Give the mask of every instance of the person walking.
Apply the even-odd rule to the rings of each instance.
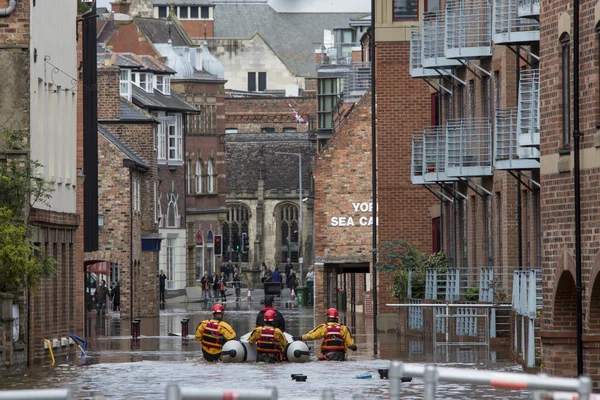
[[[220,281],[219,283],[219,287],[221,299],[221,301],[225,303],[226,301],[226,280],[225,273],[221,273]]]
[[[212,309],[213,318],[201,322],[196,329],[195,340],[202,343],[202,350],[205,360],[212,362],[219,360],[221,357],[221,351],[224,344],[228,341],[236,338],[236,334],[232,327],[227,323],[223,321],[224,313],[224,308],[222,304],[215,304]]]
[[[210,296],[209,278],[208,273],[209,272],[205,271],[203,276],[200,280],[202,291],[203,296],[203,300],[204,302],[208,302],[212,296]]]
[[[110,296],[112,301],[112,310],[115,311],[119,311],[120,309],[120,283],[118,280],[111,292]]]
[[[220,281],[219,275],[213,272],[213,281],[212,285],[213,293],[213,298],[216,302],[219,297]]]
[[[307,285],[308,286],[314,286],[314,281],[315,277],[314,268],[312,267],[310,267],[306,277]]]
[[[256,320],[256,325],[257,327],[265,325],[265,321],[264,316],[268,311],[275,311],[275,318],[273,326],[279,328],[284,333],[286,329],[285,320],[283,316],[274,306],[274,298],[271,294],[267,296],[265,296],[264,301],[265,305],[257,315]]]
[[[233,280],[233,286],[235,290],[236,302],[240,302],[241,290],[241,277],[238,268],[237,264],[236,263],[235,273],[234,271]]]
[[[159,282],[159,301],[162,303],[166,302],[165,301],[165,289],[167,277],[164,273],[164,272],[161,268],[159,275],[158,274]]]
[[[276,266],[273,272],[272,277],[272,281],[275,282],[281,282],[281,275],[278,266]]]
[[[94,301],[96,305],[97,309],[97,315],[105,313],[107,296],[109,295],[109,291],[105,284],[105,280],[101,280],[99,286],[96,290],[94,294]]]
[[[292,269],[289,274],[286,284],[290,291],[294,289],[297,285],[296,278],[296,274],[294,270]]]
[[[276,317],[276,313],[272,310],[267,310],[264,315],[264,325],[256,328],[255,329],[248,340],[248,344],[257,344],[257,362],[263,362],[270,363],[279,362],[284,359],[284,351],[287,345],[287,340],[282,331],[278,328],[274,326],[274,321]]]
[[[291,272],[293,269],[293,265],[290,258],[287,258],[287,261],[284,272],[285,272],[286,282],[289,278],[289,276]]]

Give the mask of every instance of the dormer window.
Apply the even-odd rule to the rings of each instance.
[[[152,81],[152,74],[148,73],[140,72],[135,72],[134,74],[133,72],[133,77],[132,82],[137,86],[149,93],[152,93],[153,88]]]
[[[159,75],[155,75],[154,86],[155,89],[166,95],[170,95],[170,78],[169,76]]]
[[[130,102],[132,98],[132,93],[131,70],[127,69],[121,69],[120,74],[120,96],[127,99]]]

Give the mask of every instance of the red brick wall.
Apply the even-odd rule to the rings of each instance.
[[[106,66],[98,68],[97,84],[98,88],[98,120],[114,120],[120,118],[120,68],[115,66]]]
[[[29,2],[21,2],[17,1],[15,9],[10,16],[4,17],[0,20],[0,44],[6,44],[29,45],[30,35],[30,13]],[[0,8],[7,8],[9,4],[9,0],[0,0]]]
[[[210,20],[180,20],[180,22],[189,36],[193,39],[212,38],[214,35],[214,21]]]
[[[152,45],[138,29],[136,23],[119,26],[119,28],[113,35],[107,43],[107,48],[114,52],[130,52],[139,55],[149,55],[154,56],[158,55]]]

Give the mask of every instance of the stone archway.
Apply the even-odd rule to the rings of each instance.
[[[576,325],[576,299],[575,282],[572,273],[568,270],[563,270],[559,278],[555,291],[553,308],[552,313],[552,324],[553,330],[564,331],[574,330]]]

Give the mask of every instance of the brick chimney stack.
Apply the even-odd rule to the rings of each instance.
[[[129,14],[130,8],[131,3],[123,0],[124,1],[119,1],[111,2],[112,11],[115,13],[128,14]]]

